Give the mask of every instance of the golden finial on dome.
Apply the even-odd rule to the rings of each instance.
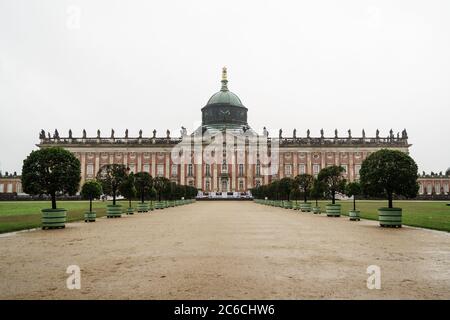
[[[224,67],[222,69],[222,80],[227,80],[227,69],[228,68]]]

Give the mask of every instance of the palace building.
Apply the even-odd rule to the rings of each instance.
[[[320,136],[310,136],[310,129],[304,128],[305,136],[298,136],[295,129],[290,136],[285,136],[280,128],[277,136],[271,138],[265,127],[262,133],[254,132],[247,120],[247,112],[252,110],[246,108],[239,97],[228,89],[227,70],[223,68],[220,91],[213,94],[202,109],[202,123],[200,127],[189,134],[183,126],[179,137],[172,137],[168,129],[163,136],[158,136],[155,129],[151,136],[144,136],[141,129],[138,136],[130,137],[127,129],[122,136],[116,136],[113,129],[109,136],[102,136],[98,129],[96,136],[88,136],[84,129],[81,136],[73,137],[71,129],[66,137],[61,137],[56,129],[53,136],[41,130],[39,148],[60,146],[74,153],[81,163],[82,182],[94,178],[103,165],[115,163],[124,164],[133,172],[146,171],[154,177],[163,176],[180,184],[188,184],[196,187],[200,194],[231,195],[246,193],[252,188],[285,177],[292,177],[304,173],[315,175],[323,168],[330,165],[341,165],[345,170],[346,178],[351,181],[358,179],[362,161],[371,153],[384,148],[394,149],[407,152],[410,146],[406,130],[396,134],[391,129],[388,136],[381,137],[378,130],[374,136],[366,136],[364,129],[359,137],[354,137],[349,129],[345,136],[339,136],[336,129],[333,136],[324,136],[324,131],[320,130]]]

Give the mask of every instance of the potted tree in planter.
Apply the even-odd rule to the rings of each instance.
[[[24,192],[33,195],[41,195],[46,194],[51,197],[52,209],[42,209],[42,229],[64,228],[67,216],[67,211],[62,208],[57,208],[56,197],[58,193],[73,195],[78,191],[79,185],[81,178],[81,170],[80,161],[70,152],[64,149],[57,147],[52,147],[34,151],[24,160],[22,170],[22,183]]]
[[[149,196],[150,190],[152,187],[152,177],[149,173],[145,172],[140,172],[135,174],[135,187],[138,193],[140,198],[140,202],[137,206],[137,211],[140,212],[148,212],[150,208],[149,204],[145,202],[145,198]]]
[[[89,199],[89,211],[84,212],[84,216],[85,222],[95,222],[96,220],[96,212],[92,211],[92,200],[96,198],[99,198],[102,194],[102,188],[100,183],[94,180],[89,180],[84,183],[81,190],[81,194],[83,198],[88,199]]]
[[[307,197],[309,194],[310,189],[312,186],[314,180],[313,176],[312,176],[308,174],[300,174],[295,177],[295,182],[298,187],[303,194],[303,198],[304,202],[300,204],[300,210],[303,212],[310,212],[311,210],[311,203],[307,201]]]
[[[386,195],[388,202],[388,207],[378,209],[380,226],[385,227],[402,227],[402,208],[393,208],[393,198],[394,194],[412,198],[416,196],[419,189],[417,181],[418,174],[417,169],[417,165],[413,159],[406,153],[396,150],[383,149],[371,154],[363,161],[360,172],[360,182],[364,193],[370,195],[375,196]]]
[[[101,183],[104,194],[108,195],[113,197],[113,201],[112,205],[107,205],[107,218],[114,218],[121,217],[122,211],[122,207],[120,204],[116,204],[116,198],[119,194],[119,188],[122,183],[126,180],[127,176],[127,171],[125,166],[121,164],[108,164],[101,167],[97,175],[97,180]]]
[[[360,211],[356,209],[356,196],[361,194],[361,188],[360,183],[356,182],[351,182],[347,184],[345,190],[345,194],[349,197],[353,197],[353,210],[349,210],[349,220],[352,221],[359,221],[360,219]]]
[[[292,204],[290,200],[290,194],[293,188],[293,179],[289,178],[290,177],[286,177],[279,180],[279,191],[283,200],[283,201],[282,202],[282,207],[286,209],[292,209]],[[288,199],[286,200],[283,199]]]
[[[323,184],[318,179],[314,179],[312,187],[310,191],[310,195],[315,201],[315,207],[312,208],[313,213],[315,214],[319,214],[321,213],[321,209],[318,204],[318,199],[323,196],[324,190]]]
[[[298,187],[296,186],[294,186],[291,192],[290,196],[292,200],[292,206],[294,210],[299,210],[300,208],[298,201],[301,197],[302,195]]]
[[[128,208],[126,210],[126,215],[130,215],[134,214],[134,209],[132,206],[132,200],[136,195],[135,181],[135,177],[133,173],[129,173],[124,181],[119,187],[120,194],[124,196],[128,200],[129,204]]]
[[[155,208],[158,209],[163,209],[167,207],[166,201],[161,200],[166,197],[168,186],[170,182],[170,180],[164,177],[156,177],[154,180],[154,187],[157,193],[157,196],[158,200],[156,203]]]
[[[331,197],[332,203],[326,205],[326,210],[327,216],[332,217],[339,217],[341,212],[341,205],[335,203],[336,193],[341,193],[345,191],[345,187],[346,181],[343,175],[345,171],[343,167],[339,166],[329,166],[321,170],[318,175],[318,180],[323,184],[325,193],[330,197]]]

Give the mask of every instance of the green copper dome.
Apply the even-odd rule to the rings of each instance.
[[[247,108],[242,103],[237,95],[229,91],[227,86],[228,82],[227,77],[227,71],[224,66],[222,73],[222,77],[221,84],[222,82],[221,90],[210,97],[205,107],[202,108],[202,125],[247,125]]]
[[[237,95],[232,92],[227,90],[222,92],[222,90],[216,93],[208,100],[207,105],[216,104],[220,103],[221,104],[228,104],[236,106],[243,106],[241,101]]]
[[[207,105],[218,104],[222,104],[235,106],[244,107],[241,101],[237,95],[232,92],[228,90],[227,83],[228,85],[227,75],[227,71],[225,67],[224,66],[222,73],[222,86],[220,91],[212,95],[210,99],[208,100]]]

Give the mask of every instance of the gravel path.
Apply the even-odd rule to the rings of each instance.
[[[103,218],[89,224],[82,222],[68,224],[64,230],[42,231],[38,230],[0,236],[0,299],[271,299],[383,299],[387,298],[450,299],[450,233],[406,227],[397,230],[380,228],[375,221],[350,222],[347,217],[336,218],[259,205],[249,202],[199,202],[189,205],[114,219]],[[81,290],[66,289],[66,268],[70,265],[79,265],[81,269]],[[369,290],[366,285],[367,275],[366,270],[369,265],[378,265],[381,269],[381,290]]]

